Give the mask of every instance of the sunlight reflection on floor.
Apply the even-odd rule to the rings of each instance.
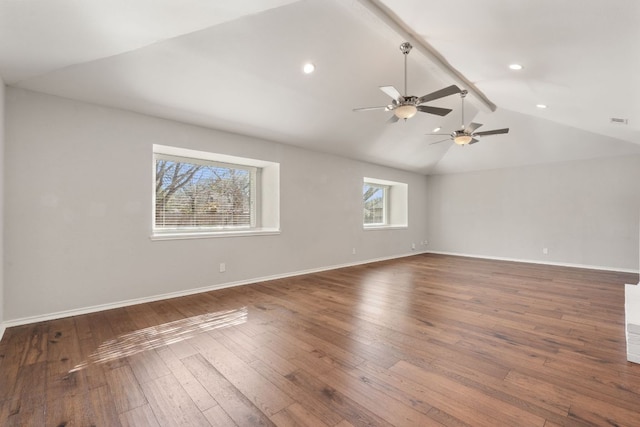
[[[246,323],[248,316],[248,311],[246,306],[239,309],[223,311],[195,316],[135,331],[119,336],[114,339],[103,342],[87,359],[70,370],[68,374],[84,369],[92,364],[100,364],[137,354],[149,350],[188,339],[207,331]]]

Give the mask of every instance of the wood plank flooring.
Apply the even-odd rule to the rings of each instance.
[[[626,362],[624,327],[624,283],[637,283],[638,275],[424,254],[411,257],[261,283],[8,329],[0,345],[0,425],[7,426],[385,426],[640,426],[640,366]]]

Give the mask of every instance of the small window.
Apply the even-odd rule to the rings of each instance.
[[[153,228],[154,236],[162,238],[173,236],[229,235],[235,233],[279,231],[279,165],[276,163],[156,145],[154,149],[154,199]]]
[[[373,178],[364,178],[363,187],[363,225],[365,229],[396,228],[404,228],[408,227],[408,184],[404,183]]]
[[[364,216],[364,225],[387,225],[387,216],[388,186],[375,184],[372,184],[365,182],[363,186]]]

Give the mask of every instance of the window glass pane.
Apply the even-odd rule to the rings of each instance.
[[[386,224],[386,216],[385,207],[386,203],[385,199],[386,193],[386,188],[382,186],[365,183],[363,187],[364,215],[364,225],[382,224]]]
[[[204,161],[177,158],[167,159],[163,157],[156,160],[155,228],[160,229],[193,228],[237,228],[250,227],[254,224],[251,188],[255,174],[251,168],[240,167],[236,165],[210,164]]]

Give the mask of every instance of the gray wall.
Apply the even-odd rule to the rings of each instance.
[[[4,227],[4,183],[5,165],[4,161],[5,141],[5,84],[0,76],[0,338],[2,337],[4,330],[2,324],[4,317],[4,251],[3,253],[4,243],[3,235]]]
[[[272,142],[245,137],[8,87],[6,124],[5,251],[5,320],[13,320],[192,289],[413,253],[410,245],[426,238],[426,176],[420,175],[305,150]],[[279,162],[281,173],[281,235],[272,236],[234,237],[187,240],[151,241],[152,169],[152,147],[153,143]],[[364,176],[408,183],[409,189],[409,225],[407,229],[364,231],[362,225],[362,185]],[[220,262],[226,263],[226,273],[219,273]]]
[[[170,293],[413,253],[410,245],[429,239],[428,250],[444,252],[638,271],[639,264],[640,156],[602,159],[461,174],[428,177],[283,145],[8,87],[4,94],[6,103],[4,148],[4,215],[4,271],[0,278],[0,319],[12,321]],[[279,162],[281,166],[281,235],[163,241],[151,241],[152,147],[154,143]],[[362,226],[361,184],[364,176],[409,183],[409,225],[408,229],[363,231]],[[218,264],[225,261],[227,272],[219,273]]]
[[[640,209],[640,155],[623,157],[605,158],[535,166],[428,177],[428,216],[429,250],[441,252],[576,265],[635,271],[639,270],[638,217]],[[548,248],[548,255],[543,255],[543,248]]]

